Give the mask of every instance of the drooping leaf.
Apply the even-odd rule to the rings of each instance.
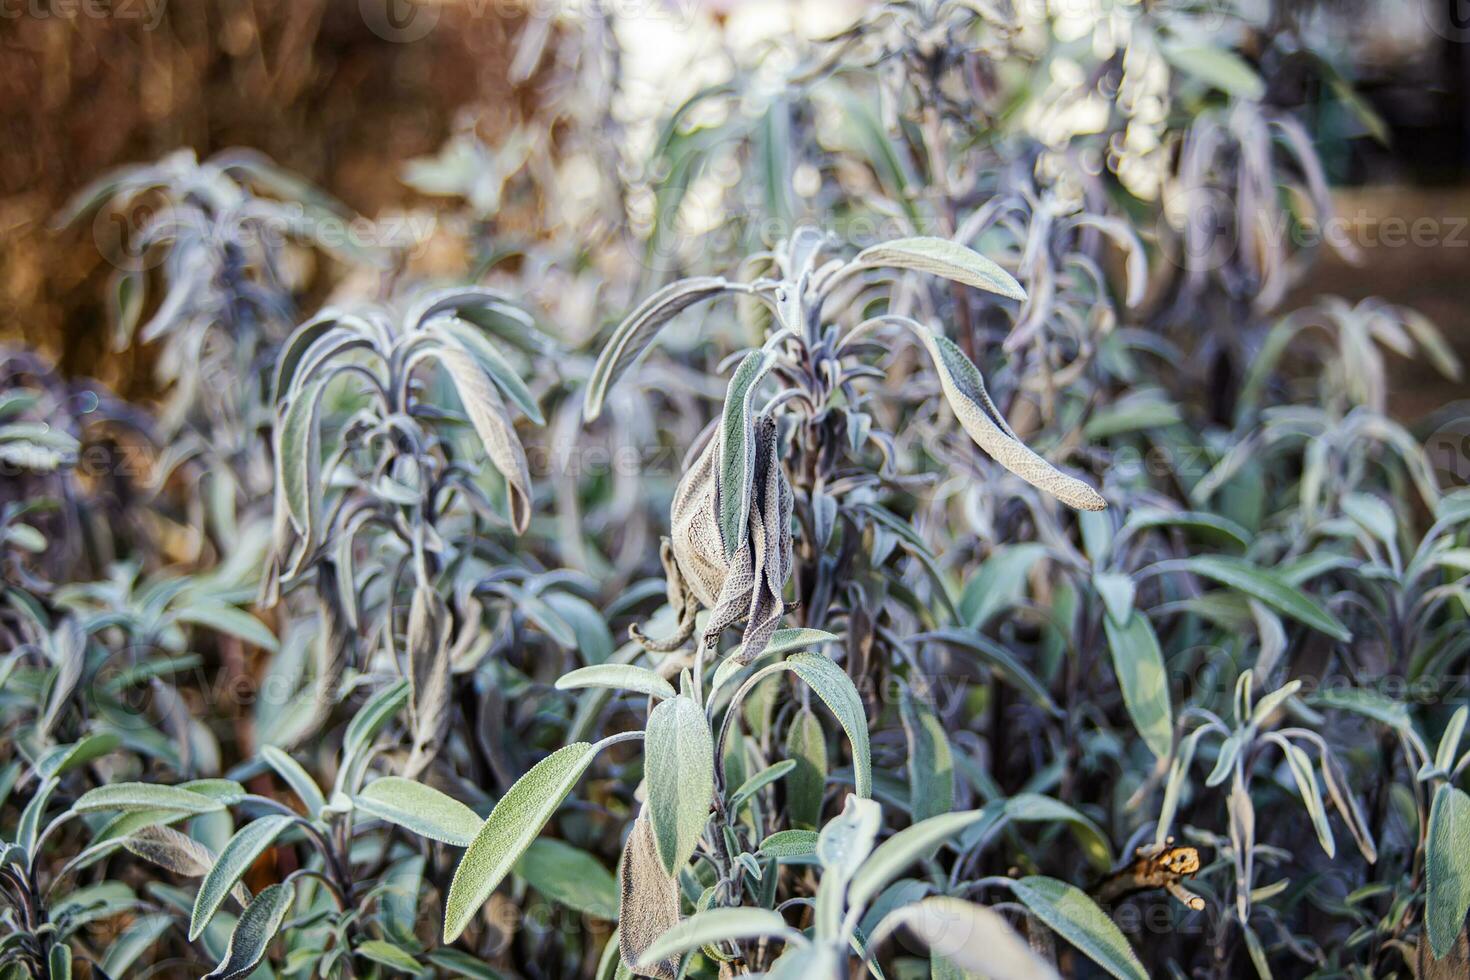
[[[1119,928],[1086,893],[1071,884],[1043,876],[1029,876],[1010,883],[1013,892],[1039,919],[1119,980],[1148,980],[1148,974]]]
[[[910,865],[932,853],[934,848],[985,816],[983,809],[946,813],[917,822],[895,834],[876,848],[860,866],[849,885],[848,901],[851,906],[864,906]]]
[[[785,660],[784,666],[796,673],[818,696],[838,720],[848,737],[853,752],[855,787],[858,796],[866,798],[872,794],[872,769],[868,728],[861,698],[847,673],[826,656],[807,652],[800,652]]]
[[[308,815],[317,816],[325,805],[325,798],[311,775],[295,760],[275,746],[266,745],[261,748],[260,755],[287,784],[306,807]]]
[[[1094,511],[1106,508],[1106,502],[1096,490],[1081,480],[1062,473],[1019,440],[990,399],[979,370],[951,340],[915,323],[915,331],[933,359],[945,396],[961,425],[978,446],[1008,470],[1027,482],[1077,509]]]
[[[1288,584],[1275,574],[1244,559],[1221,555],[1201,555],[1179,560],[1170,564],[1220,583],[1261,601],[1275,610],[1344,642],[1351,640],[1351,634],[1343,624],[1302,591]]]
[[[756,462],[753,398],[757,387],[774,362],[774,355],[770,351],[758,350],[747,354],[735,371],[728,386],[719,433],[719,527],[727,559],[733,555],[746,539],[754,482]]]
[[[637,307],[616,329],[599,355],[585,389],[583,408],[583,418],[590,422],[599,417],[607,393],[618,379],[646,348],[663,326],[688,307],[717,295],[730,287],[722,277],[697,277],[676,282],[656,292]]]
[[[451,377],[462,404],[491,462],[505,479],[511,526],[517,534],[523,533],[529,525],[531,513],[531,484],[527,459],[505,404],[489,375],[473,357],[460,348],[448,346],[437,349],[437,356]]]
[[[967,973],[996,980],[1059,980],[1056,970],[1033,951],[1026,941],[995,911],[957,898],[935,896],[895,909],[879,926],[886,931],[903,926],[935,954]]]
[[[639,961],[640,966],[656,964],[660,961],[677,957],[692,949],[728,940],[753,939],[767,937],[780,939],[788,943],[805,943],[801,934],[787,925],[780,915],[768,909],[733,907],[706,910],[684,919],[663,934],[645,950]]]
[[[620,902],[618,908],[618,948],[622,965],[629,970],[638,964],[655,941],[679,921],[678,880],[664,870],[645,808],[634,822],[623,851],[620,869]],[[678,960],[671,957],[644,966],[645,975],[662,980],[674,980],[678,971]]]

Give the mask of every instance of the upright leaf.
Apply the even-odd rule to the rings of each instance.
[[[500,883],[571,790],[593,759],[595,751],[591,743],[577,742],[560,749],[538,763],[515,783],[496,805],[467,849],[455,871],[445,903],[444,943],[452,942],[463,932],[485,901]]]
[[[1125,624],[1120,626],[1111,614],[1104,617],[1104,625],[1116,673],[1128,712],[1141,736],[1152,752],[1160,758],[1167,758],[1172,750],[1173,724],[1171,701],[1166,670],[1158,640],[1148,619],[1141,611],[1134,611]]]
[[[648,811],[663,866],[670,875],[676,874],[689,860],[708,820],[713,792],[713,740],[704,711],[689,697],[679,696],[662,702],[649,713],[646,736],[645,771],[648,789]]]
[[[235,833],[222,849],[214,866],[201,884],[191,914],[189,936],[191,942],[197,939],[216,912],[247,870],[287,827],[291,826],[297,818],[285,815],[268,815],[248,823]]]
[[[1457,788],[1444,783],[1436,792],[1431,808],[1426,849],[1427,888],[1425,918],[1431,946],[1435,957],[1441,959],[1448,957],[1466,924],[1467,913],[1470,909],[1470,796]]]
[[[262,890],[248,905],[237,921],[222,961],[203,980],[239,980],[249,975],[264,957],[267,947],[278,931],[295,897],[293,884],[274,884]]]

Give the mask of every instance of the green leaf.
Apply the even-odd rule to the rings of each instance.
[[[896,833],[876,848],[852,877],[848,892],[848,904],[853,907],[863,907],[910,865],[931,854],[937,846],[985,816],[984,811],[978,809],[939,815],[916,823]]]
[[[500,883],[578,781],[595,756],[592,744],[577,742],[559,749],[538,763],[515,783],[496,805],[467,849],[455,871],[445,903],[444,943],[452,942],[463,932],[485,901]]]
[[[1328,823],[1323,799],[1308,755],[1304,750],[1283,738],[1281,744],[1298,790],[1302,797],[1320,844],[1329,858],[1335,857],[1335,840]]]
[[[771,765],[743,782],[729,798],[728,809],[733,812],[738,811],[745,803],[766,787],[795,770],[798,764],[796,760],[788,758]]]
[[[228,946],[220,963],[204,980],[238,980],[249,975],[264,956],[267,948],[279,929],[295,897],[294,886],[290,884],[274,884],[263,889],[250,903],[241,914],[230,937]]]
[[[666,324],[688,307],[726,291],[730,285],[721,277],[699,277],[679,281],[663,288],[644,301],[617,327],[600,353],[585,387],[582,417],[589,422],[599,417],[607,393],[620,376],[632,365]]]
[[[444,346],[435,353],[448,373],[471,424],[492,464],[505,480],[510,523],[516,534],[523,533],[529,525],[532,503],[528,460],[505,403],[490,377],[476,359],[461,348]]]
[[[1167,673],[1157,638],[1146,616],[1140,611],[1134,611],[1124,626],[1119,626],[1111,615],[1103,617],[1114,667],[1129,715],[1150,750],[1159,758],[1167,758],[1172,749],[1173,725],[1171,701]]]
[[[1200,80],[1229,95],[1253,102],[1261,101],[1266,91],[1265,82],[1241,56],[1226,48],[1213,45],[1192,45],[1170,40],[1162,42],[1160,46],[1165,57],[1175,68]]]
[[[558,679],[555,686],[559,690],[568,690],[591,687],[624,690],[665,699],[672,699],[677,693],[669,682],[654,671],[632,665],[608,663],[585,667],[571,671]]]
[[[1136,587],[1131,577],[1127,573],[1099,572],[1093,575],[1093,586],[1103,601],[1106,612],[1112,624],[1122,626],[1128,622],[1133,613]]]
[[[755,469],[755,448],[753,398],[757,387],[774,362],[775,354],[764,350],[755,350],[746,355],[736,370],[729,384],[723,408],[720,432],[718,502],[720,510],[719,526],[726,557],[732,556],[746,539]]]
[[[809,830],[786,830],[771,834],[762,841],[759,850],[762,855],[776,858],[780,861],[793,861],[808,858],[815,858],[818,836],[817,832]]]
[[[418,975],[422,968],[413,955],[395,944],[382,940],[368,940],[358,944],[355,949],[356,953],[371,961],[400,972]]]
[[[1439,742],[1435,758],[1435,766],[1446,774],[1453,770],[1458,749],[1467,721],[1470,720],[1470,706],[1461,705],[1454,713]]]
[[[1193,532],[1199,537],[1215,542],[1235,544],[1242,548],[1248,547],[1251,533],[1237,523],[1223,516],[1203,511],[1171,511],[1158,508],[1139,508],[1130,513],[1120,534],[1129,534],[1142,529],[1171,526],[1180,527]]]
[[[607,921],[616,921],[618,917],[619,889],[613,875],[592,854],[559,840],[543,838],[532,842],[515,867],[515,872],[543,895],[571,909]]]
[[[960,598],[959,611],[965,623],[973,629],[982,630],[995,615],[1016,604],[1025,593],[1028,576],[1036,562],[1047,554],[1046,545],[1032,543],[997,547],[993,554],[984,561],[966,584]]]
[[[330,375],[310,380],[292,396],[281,419],[278,431],[277,480],[291,520],[297,531],[309,544],[315,544],[320,521],[324,481],[321,474],[321,406],[323,393]]]
[[[1411,723],[1408,708],[1406,704],[1370,688],[1348,688],[1326,687],[1313,692],[1307,700],[1311,706],[1348,711],[1380,722],[1396,730],[1407,731]]]
[[[1043,876],[1029,876],[1010,883],[1012,890],[1039,919],[1119,980],[1148,980],[1148,974],[1121,931],[1087,894],[1071,884]]]
[[[191,915],[189,938],[191,942],[197,939],[236,884],[258,857],[270,847],[278,836],[298,818],[285,815],[268,815],[248,823],[235,833],[221,850],[214,866],[201,884]]]
[[[368,784],[355,799],[357,807],[367,813],[424,837],[459,847],[468,847],[481,830],[482,821],[468,806],[429,786],[403,777],[388,776],[379,778]]]
[[[535,425],[544,425],[545,421],[533,396],[517,372],[478,326],[454,317],[443,317],[435,320],[431,328],[470,354],[506,397],[526,414]]]
[[[1288,584],[1278,576],[1244,559],[1220,555],[1203,555],[1169,562],[1170,567],[1177,567],[1213,580],[1259,600],[1277,611],[1344,642],[1351,641],[1352,635],[1343,624],[1302,591]]]
[[[1444,783],[1436,792],[1431,809],[1426,849],[1427,884],[1425,918],[1432,951],[1437,959],[1448,957],[1465,926],[1467,913],[1470,909],[1470,796],[1457,788]]]
[[[853,267],[868,268],[886,267],[912,270],[935,275],[1014,300],[1026,300],[1026,292],[1011,274],[994,262],[964,245],[947,239],[932,237],[911,237],[873,245],[860,252],[853,261]]]
[[[954,791],[954,766],[950,746],[939,718],[928,704],[917,699],[906,685],[901,692],[900,715],[908,750],[911,816],[916,821],[948,812],[953,809]]]
[[[828,772],[828,758],[825,734],[815,712],[804,706],[793,718],[786,734],[785,749],[796,770],[787,784],[785,804],[787,816],[792,826],[815,828],[819,823]]]
[[[36,763],[36,770],[43,780],[62,775],[76,768],[112,752],[121,744],[121,737],[115,733],[107,732],[88,735],[77,742],[53,747],[41,755]]]
[[[700,912],[683,920],[664,933],[645,950],[639,961],[639,966],[648,966],[669,958],[679,957],[689,950],[724,941],[773,937],[789,943],[805,943],[801,934],[787,925],[780,915],[772,910],[740,907],[712,909]]]
[[[174,920],[172,915],[164,913],[139,916],[133,920],[109,946],[100,964],[103,971],[110,977],[119,978],[127,975],[132,965],[164,935]]]
[[[1391,547],[1397,539],[1397,519],[1391,506],[1376,496],[1364,493],[1351,493],[1343,496],[1340,503],[1344,514],[1363,527],[1379,541]]]
[[[1092,511],[1105,509],[1107,503],[1095,489],[1080,479],[1064,474],[1021,442],[1001,415],[988,394],[980,371],[952,341],[917,323],[911,323],[912,328],[931,355],[947,400],[961,426],[980,448],[1013,474],[1076,509]]]
[[[236,607],[213,601],[199,600],[175,609],[174,618],[178,621],[197,625],[235,637],[274,654],[279,648],[278,640],[265,624],[249,613]]]
[[[915,642],[928,641],[939,642],[965,650],[976,655],[993,670],[997,671],[1029,698],[1055,716],[1060,717],[1061,712],[1045,686],[1003,646],[978,631],[967,629],[951,629],[947,628],[919,634],[912,637]]]
[[[818,696],[839,721],[851,743],[854,762],[855,789],[858,796],[868,798],[872,793],[872,769],[868,727],[861,698],[847,673],[829,658],[819,654],[800,652],[784,661],[783,665],[797,674]]]
[[[1007,819],[1019,822],[1045,823],[1068,822],[1092,863],[1102,871],[1113,864],[1111,848],[1107,836],[1097,824],[1073,807],[1059,800],[1038,793],[1024,792],[1004,800],[1003,811]]]
[[[660,857],[667,872],[673,876],[689,861],[708,819],[713,792],[713,740],[704,711],[689,697],[679,696],[659,703],[649,714],[646,733],[644,764],[649,812]]]
[[[325,804],[325,799],[319,787],[311,776],[299,763],[275,746],[266,745],[261,748],[260,755],[275,772],[284,780],[305,806],[308,814],[314,817],[319,815]]]
[[[125,782],[97,787],[84,793],[72,807],[78,813],[109,811],[125,811],[166,810],[194,814],[218,811],[225,808],[221,802],[199,793],[177,787],[156,785],[138,782]]]
[[[70,947],[64,941],[51,947],[48,957],[48,980],[71,980],[73,973],[73,955]]]

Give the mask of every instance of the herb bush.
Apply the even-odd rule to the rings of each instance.
[[[532,21],[512,71],[539,105],[501,147],[484,146],[471,125],[404,179],[439,198],[476,271],[454,283],[417,272],[410,243],[334,239],[341,206],[254,153],[180,154],[107,176],[80,194],[63,223],[149,206],[107,295],[118,343],[156,348],[162,404],[130,406],[17,350],[3,360],[0,658],[0,974],[6,976],[737,976],[1466,976],[1470,806],[1464,787],[1470,495],[1442,484],[1415,431],[1386,414],[1388,357],[1423,357],[1454,379],[1461,366],[1425,318],[1385,301],[1284,303],[1312,252],[1294,232],[1332,216],[1312,121],[1331,113],[1373,134],[1379,124],[1285,12],[1261,26],[1226,5],[1116,4],[1087,44],[1029,9],[947,0],[880,5],[839,36],[729,56],[735,76],[676,109],[639,154],[612,97],[621,71],[605,20]],[[306,260],[334,270],[331,297],[305,288]]]

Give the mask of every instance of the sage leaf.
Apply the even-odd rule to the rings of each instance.
[[[1172,751],[1173,723],[1171,700],[1166,670],[1158,640],[1144,612],[1134,611],[1121,627],[1111,614],[1104,617],[1104,625],[1115,671],[1129,716],[1149,749],[1159,758],[1167,758]]]
[[[546,757],[516,781],[496,805],[469,845],[456,868],[445,903],[444,943],[452,942],[463,932],[485,901],[500,883],[568,794],[594,758],[595,751],[591,743],[577,742],[564,747]]]
[[[191,942],[197,939],[223,902],[255,860],[271,846],[278,836],[296,821],[296,817],[274,814],[261,817],[245,825],[235,833],[221,850],[214,866],[205,877],[196,896],[190,920],[189,938]]]
[[[480,831],[483,822],[468,806],[431,787],[410,779],[387,775],[370,782],[354,799],[356,806],[364,812],[427,838],[459,847],[468,847]]]
[[[1470,796],[1452,785],[1442,784],[1436,792],[1431,807],[1426,848],[1426,865],[1427,883],[1425,917],[1431,947],[1435,957],[1441,959],[1447,958],[1466,925],[1466,917],[1470,907]]]
[[[1085,954],[1118,980],[1148,980],[1148,974],[1118,927],[1088,895],[1073,885],[1045,876],[1030,876],[1011,882],[1012,891],[1041,921]]]
[[[649,713],[645,746],[645,776],[648,788],[648,809],[659,853],[665,870],[673,876],[688,862],[708,819],[713,793],[713,740],[704,711],[689,697],[679,696],[662,702]]]
[[[590,423],[600,415],[607,392],[647,347],[664,325],[690,306],[726,291],[730,285],[721,277],[699,277],[679,281],[663,288],[645,300],[617,327],[599,355],[585,389],[582,417]]]
[[[632,665],[608,663],[579,668],[569,672],[558,679],[555,686],[559,690],[570,690],[582,688],[607,688],[627,691],[663,699],[673,698],[677,693],[669,682],[653,670]]]
[[[242,912],[231,934],[224,957],[217,967],[206,976],[203,980],[238,980],[249,975],[261,961],[269,944],[280,928],[295,897],[294,886],[290,884],[274,884],[262,890]]]
[[[1107,503],[1096,490],[1081,480],[1061,472],[1022,443],[1002,417],[989,396],[979,370],[951,340],[915,323],[914,330],[932,357],[946,398],[962,427],[982,450],[1015,475],[1076,509],[1092,511],[1105,509]]]
[[[854,258],[852,266],[862,268],[885,267],[912,270],[935,275],[1014,300],[1025,300],[1027,295],[1015,278],[993,261],[957,242],[935,237],[911,237],[882,243],[864,249]]]

